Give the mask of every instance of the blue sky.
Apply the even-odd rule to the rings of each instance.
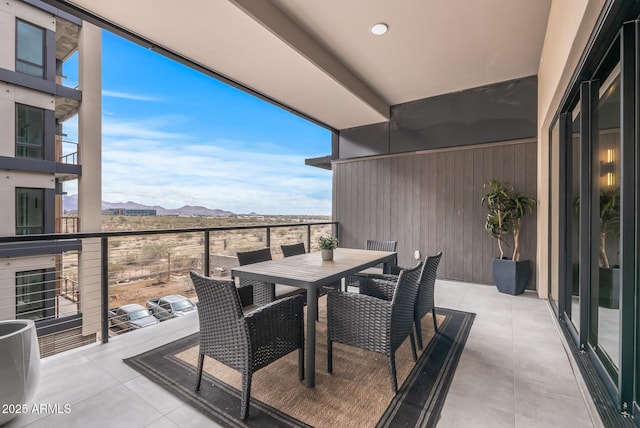
[[[242,213],[257,212],[263,214],[314,214],[331,215],[331,172],[304,165],[304,158],[328,155],[331,150],[331,135],[329,131],[275,106],[103,30],[103,46],[102,200],[112,202],[133,201],[144,204],[176,208],[186,205],[199,205]],[[77,66],[72,58],[64,71],[69,86],[77,83]],[[72,140],[78,125],[71,121],[65,124],[65,131]],[[74,189],[64,189],[71,194]]]

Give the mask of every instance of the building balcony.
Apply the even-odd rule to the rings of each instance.
[[[30,411],[13,419],[7,426],[116,426],[121,424],[133,427],[158,426],[216,426],[208,418],[127,365],[123,360],[177,340],[199,331],[198,316],[191,314],[125,333],[108,327],[108,318],[101,308],[117,306],[136,301],[143,304],[152,294],[156,297],[177,293],[196,300],[187,273],[191,269],[228,279],[236,250],[270,247],[277,259],[280,244],[301,241],[313,248],[319,234],[331,233],[334,223],[214,228],[204,229],[113,232],[70,235],[74,240],[83,239],[83,249],[63,252],[40,264],[50,263],[54,287],[44,296],[55,303],[55,311],[45,312],[50,318],[41,332],[42,371],[38,391],[33,403],[46,410],[41,412]],[[539,299],[533,290],[519,296],[500,294],[494,286],[438,279],[436,283],[436,307],[475,313],[475,318],[448,392],[437,427],[486,426],[524,427],[599,426],[599,417],[548,301]],[[0,279],[15,288],[15,269],[7,266],[0,268]],[[35,236],[0,238],[0,242],[9,240],[44,239]],[[316,373],[327,371],[323,360],[316,361]],[[14,299],[5,299],[0,311],[6,313]],[[70,237],[50,235],[47,239],[62,241]],[[38,267],[30,260],[29,269]],[[387,376],[379,382],[389,382]]]
[[[76,216],[77,217],[69,216],[61,216],[56,218],[56,233],[78,233],[80,230],[80,218]]]
[[[56,136],[55,157],[57,162],[65,164],[78,165],[78,143],[74,141],[63,140],[60,136]]]

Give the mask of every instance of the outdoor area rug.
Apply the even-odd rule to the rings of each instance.
[[[249,418],[245,421],[239,420],[241,374],[206,356],[201,388],[197,395],[193,393],[198,351],[198,334],[194,334],[123,361],[222,426],[285,427],[329,427],[340,426],[361,427],[412,426],[431,427],[436,425],[458,362],[474,319],[474,314],[442,308],[436,308],[439,333],[434,335],[432,318],[428,315],[423,320],[424,350],[419,355],[418,362],[414,364],[408,339],[397,351],[396,359],[399,390],[397,396],[392,393],[387,359],[382,355],[335,343],[333,353],[333,374],[327,374],[325,307],[320,299],[320,319],[317,326],[316,361],[316,387],[308,388],[298,380],[298,357],[296,351],[255,373],[253,377]]]

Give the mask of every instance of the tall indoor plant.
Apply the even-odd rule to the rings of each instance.
[[[620,274],[618,261],[618,257],[614,253],[619,246],[620,228],[620,187],[600,191],[600,205],[599,209],[600,229],[599,262],[599,305],[609,308],[619,308],[620,290]],[[608,253],[612,253],[615,257],[610,257]]]
[[[609,308],[619,308],[620,284],[620,275],[618,257],[614,252],[619,249],[620,225],[620,187],[614,188],[601,189],[599,197],[599,292],[599,305]],[[579,197],[574,200],[574,208],[577,216],[580,212],[580,199]],[[578,295],[578,282],[574,280],[572,295]],[[575,264],[574,270],[578,268]]]
[[[522,223],[522,219],[527,213],[531,213],[537,202],[534,198],[515,192],[512,186],[505,184],[492,178],[487,184],[489,191],[482,199],[482,204],[487,207],[489,211],[486,218],[485,229],[489,235],[496,239],[500,254],[499,258],[493,258],[493,272],[494,280],[499,291],[510,294],[521,294],[525,289],[528,281],[529,271],[529,260],[521,260],[520,249],[520,235]],[[506,258],[504,245],[508,245],[506,238],[512,234],[513,250],[511,256]]]

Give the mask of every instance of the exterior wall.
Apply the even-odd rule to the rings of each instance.
[[[334,219],[340,223],[340,244],[349,247],[362,247],[366,239],[389,239],[398,241],[399,263],[404,266],[412,265],[414,249],[426,255],[444,251],[438,274],[442,278],[493,284],[491,258],[498,255],[497,245],[483,229],[487,210],[481,204],[485,183],[494,178],[514,185],[518,192],[536,196],[536,109],[537,77],[530,76],[523,78],[393,106],[390,122],[340,130],[339,141],[339,161],[334,163]],[[533,261],[531,271],[535,270],[536,256],[535,222],[530,218],[521,243],[523,257]],[[528,286],[535,289],[536,279],[533,273]],[[361,156],[379,157],[353,159]]]
[[[437,275],[443,278],[492,284],[491,258],[498,255],[497,243],[483,230],[487,210],[481,204],[481,198],[487,192],[483,185],[492,178],[513,184],[517,191],[530,195],[536,195],[536,140],[530,140],[472,146],[462,148],[435,150],[406,155],[401,155],[335,162],[333,166],[334,174],[334,219],[340,222],[340,245],[344,247],[363,248],[366,239],[398,240],[399,265],[408,266],[414,265],[413,252],[419,249],[423,256],[443,250],[443,257]],[[536,242],[536,213],[523,220],[522,257],[531,260],[532,277],[528,287],[535,288]]]
[[[16,286],[16,273],[24,271],[42,269],[55,269],[55,256],[47,255],[49,256],[39,256],[20,258],[11,258],[2,260],[0,272],[0,320],[15,319]]]
[[[538,293],[541,298],[546,298],[550,287],[548,282],[550,261],[548,256],[550,245],[557,251],[559,243],[557,233],[552,233],[550,242],[548,234],[549,228],[558,231],[557,215],[555,219],[555,225],[549,221],[549,184],[557,185],[558,175],[552,175],[549,169],[549,129],[574,71],[577,67],[580,57],[586,46],[589,37],[605,4],[605,0],[578,1],[574,0],[553,0],[551,7],[538,75],[538,196],[539,204],[537,257],[539,261],[537,275],[539,279]],[[558,200],[552,202],[556,208]],[[553,276],[553,281],[557,281],[557,276]],[[551,288],[557,288],[556,284]]]
[[[530,76],[522,78],[400,104],[391,107],[391,120],[387,122],[340,130],[339,143],[339,159],[345,159],[368,156],[414,152],[418,150],[426,150],[468,146],[478,144],[520,140],[536,137],[537,76]]]

